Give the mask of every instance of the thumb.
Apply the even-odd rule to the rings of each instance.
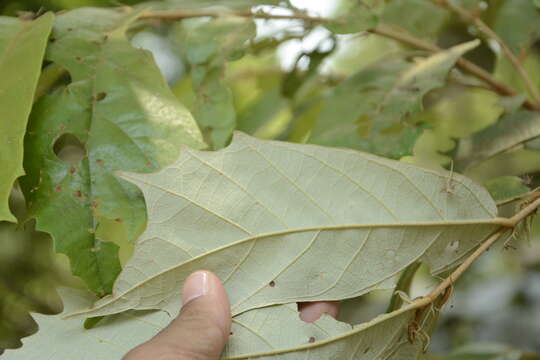
[[[182,294],[184,304],[178,317],[171,322],[168,326],[152,339],[136,348],[127,354],[124,360],[144,360],[148,359],[159,360],[218,360],[229,336],[231,323],[230,305],[224,288],[219,279],[213,273],[206,271],[197,271],[189,276],[185,282]]]

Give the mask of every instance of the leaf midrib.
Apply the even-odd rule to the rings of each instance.
[[[504,226],[508,226],[508,219],[495,217],[488,219],[437,221],[413,222],[379,223],[361,224],[333,225],[323,225],[314,227],[298,228],[260,234],[250,236],[208,251],[179,264],[172,266],[157,273],[138,283],[119,295],[113,295],[113,297],[109,302],[101,304],[100,306],[66,315],[68,317],[80,315],[90,311],[95,311],[107,306],[118,299],[160,276],[205,257],[238,245],[252,241],[256,241],[267,238],[306,232],[346,230],[384,228],[409,227],[426,227],[449,226],[484,225]],[[131,177],[127,174],[123,172],[122,177],[164,190],[174,195],[175,193],[154,184],[149,183],[137,178]]]

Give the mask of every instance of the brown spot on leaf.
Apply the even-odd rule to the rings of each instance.
[[[59,192],[63,190],[63,186],[62,185],[59,185],[55,186],[54,190],[55,192]]]
[[[150,161],[146,161],[145,164],[147,167],[151,167],[152,165],[152,163]]]
[[[316,337],[311,336],[308,341],[310,343],[314,343],[316,339],[314,338]]]
[[[104,165],[104,161],[102,159],[98,159],[97,161],[96,159],[96,163],[100,166],[103,167]]]
[[[96,101],[98,101],[98,102],[103,100],[107,97],[107,93],[105,92],[101,92],[97,93],[95,97]]]
[[[82,198],[83,196],[82,192],[80,191],[82,190],[76,190],[75,192],[74,190],[73,196],[77,197],[78,198]]]
[[[275,287],[276,284],[275,281],[272,280],[269,284],[270,287]]]
[[[70,166],[69,173],[71,174],[75,174],[76,172],[76,168],[72,166],[71,168]]]
[[[123,219],[119,218],[115,218],[114,221],[120,223],[124,222],[123,221]]]
[[[82,62],[83,61],[82,57],[78,56],[76,56],[75,59],[77,62]]]
[[[97,208],[99,205],[97,201],[96,200],[92,200],[91,203],[91,207],[93,208]]]

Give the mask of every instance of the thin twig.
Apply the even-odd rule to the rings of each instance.
[[[523,194],[522,194],[509,198],[496,202],[496,204],[498,207],[509,204],[510,203],[521,200],[525,198],[532,198],[530,197],[536,198],[540,196],[540,191],[539,193],[540,188],[535,188],[535,189]]]
[[[263,12],[252,12],[248,10],[232,11],[190,11],[176,10],[174,11],[151,11],[141,14],[140,19],[152,19],[164,21],[174,21],[191,18],[202,17],[236,16],[266,19],[291,20],[301,20],[313,23],[322,23],[330,21],[330,19],[310,16],[306,14],[300,13],[289,15],[270,14]],[[517,95],[516,91],[496,79],[488,72],[468,60],[461,58],[455,63],[459,68],[483,81],[494,91],[503,96],[513,96]],[[395,40],[419,49],[431,52],[437,52],[445,50],[436,45],[417,38],[403,31],[395,31],[382,24],[376,28],[368,30],[367,32]],[[523,105],[524,108],[535,111],[540,111],[540,104],[534,104],[527,100]]]
[[[502,51],[510,61],[522,79],[528,91],[536,104],[540,104],[540,93],[536,86],[531,81],[527,73],[523,67],[520,61],[506,43],[488,26],[478,17],[472,14],[462,7],[448,0],[435,0],[435,3],[456,13],[466,21],[474,25],[482,33],[488,38],[493,40],[498,43]]]
[[[473,63],[461,57],[455,64],[462,70],[478,78],[490,86],[491,89],[503,96],[514,96],[518,94],[515,91],[503,83],[494,78],[491,74]],[[376,28],[367,31],[371,33],[398,41],[416,48],[422,50],[433,52],[439,52],[444,50],[436,45],[422,40],[402,31],[395,31],[384,25],[380,25]],[[540,111],[540,105],[534,104],[527,100],[523,105],[527,109],[535,111]]]
[[[508,227],[501,227],[489,237],[460,265],[442,282],[430,293],[428,295],[414,301],[411,306],[418,308],[424,307],[432,303],[442,294],[455,283],[470,266],[506,232],[512,229],[522,221],[534,213],[540,206],[540,199],[536,199],[530,204],[521,210],[512,217],[508,219]]]
[[[140,19],[155,19],[165,21],[174,21],[191,18],[202,17],[238,16],[239,17],[248,17],[264,19],[301,20],[316,23],[320,23],[329,21],[329,19],[318,17],[309,16],[309,15],[301,13],[296,13],[293,15],[289,15],[271,14],[259,11],[254,12],[247,10],[223,11],[224,10],[216,11],[211,10],[203,11],[195,11],[175,10],[173,11],[151,11],[141,14]]]

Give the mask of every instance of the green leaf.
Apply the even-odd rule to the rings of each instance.
[[[494,200],[498,203],[504,203],[516,198],[529,192],[530,190],[523,182],[521,178],[513,176],[503,176],[488,181],[484,184],[486,188],[491,195]]]
[[[495,65],[495,69],[494,76],[499,80],[514,89],[524,94],[528,93],[527,87],[522,78],[517,75],[515,68],[505,55],[498,54]],[[529,81],[533,84],[540,84],[540,53],[535,49],[533,49],[528,52],[520,56],[520,64],[527,74]],[[528,97],[525,95],[525,100]]]
[[[223,69],[219,68],[208,71],[199,68],[194,71],[201,70],[205,73],[200,81],[194,81],[197,98],[193,108],[193,114],[203,132],[207,138],[207,141],[213,149],[219,149],[224,147],[229,141],[233,131],[236,126],[236,111],[234,107],[231,90],[225,82],[223,78]]]
[[[376,317],[371,321],[354,326],[336,320],[326,315],[314,323],[307,323],[300,320],[295,304],[288,304],[253,310],[233,318],[230,338],[221,358],[223,360],[260,358],[265,359],[277,358],[295,360],[303,360],[307,358],[326,359],[346,358],[355,359],[371,358],[375,359],[386,358],[398,353],[401,360],[416,360],[426,345],[419,335],[411,342],[409,338],[409,329],[416,323],[425,333],[430,333],[437,316],[437,311],[425,311],[415,320],[416,309],[410,307]],[[170,322],[171,317],[163,312],[140,312],[130,311],[105,318],[96,326],[90,329],[84,329],[79,319],[65,319],[65,315],[78,308],[88,306],[95,298],[87,293],[77,290],[64,288],[59,290],[63,298],[65,310],[62,314],[54,316],[34,315],[41,331],[25,340],[22,348],[14,351],[8,350],[3,356],[8,360],[31,360],[84,359],[86,354],[91,354],[92,358],[103,360],[116,360],[138,345],[150,339]],[[70,339],[67,341],[60,341],[51,346],[50,339]],[[176,316],[179,310],[176,310],[171,316]]]
[[[64,13],[58,16],[47,58],[64,67],[71,75],[73,81],[69,86],[41,99],[33,111],[25,144],[25,168],[28,175],[20,181],[30,206],[30,214],[37,219],[37,229],[52,234],[56,251],[68,255],[74,274],[83,278],[91,290],[101,295],[110,292],[114,280],[120,269],[117,245],[99,234],[101,217],[125,226],[129,240],[135,239],[144,228],[146,219],[144,200],[136,187],[115,177],[114,170],[125,170],[143,172],[154,171],[173,161],[178,155],[180,145],[185,144],[200,148],[202,144],[200,133],[190,114],[173,96],[148,51],[133,48],[124,36],[125,27],[136,17],[134,13],[125,14],[112,10],[85,8]]]
[[[16,224],[0,221],[0,349],[21,347],[20,339],[34,333],[35,325],[30,315],[31,311],[50,314],[60,312],[62,308],[60,300],[54,291],[58,280],[55,268],[52,247],[52,242],[47,234],[34,231],[32,223]],[[24,198],[19,201],[24,204]]]
[[[145,2],[137,7],[147,9],[150,5],[153,10],[172,10],[176,9],[185,10],[197,10],[212,9],[212,8],[220,10],[233,9],[249,9],[254,6],[261,5],[278,5],[282,0],[159,0],[157,1]]]
[[[92,309],[80,311],[85,316],[100,316],[132,309],[166,309],[170,314],[180,307],[179,293],[185,278],[196,269],[208,269],[220,276],[229,292],[233,315],[264,306],[301,301],[335,300],[356,297],[375,289],[393,287],[393,277],[414,261],[425,261],[435,274],[452,267],[496,227],[496,207],[486,191],[469,180],[456,174],[432,171],[354,151],[260,140],[237,133],[230,146],[217,152],[183,151],[176,163],[155,174],[123,174],[125,178],[141,187],[148,205],[149,225],[136,246],[135,252],[115,284],[113,294],[98,301]]]
[[[514,0],[512,1],[503,1],[498,11],[493,25],[493,29],[512,50],[515,54],[519,54],[523,51],[527,51],[534,41],[536,41],[540,35],[540,12],[532,0]]]
[[[494,125],[467,138],[462,139],[458,147],[456,157],[456,167],[459,169],[467,169],[500,153],[508,150],[520,144],[540,136],[540,119],[537,113],[524,110],[502,116]]]
[[[407,117],[419,112],[423,109],[422,101],[425,94],[432,90],[444,85],[448,72],[462,55],[478,45],[479,41],[473,41],[452,48],[412,64],[400,58],[390,61],[375,64],[362,70],[338,86],[325,102],[317,123],[309,142],[324,145],[349,147],[393,158],[398,158],[411,154],[415,142],[422,129],[406,122]]]
[[[224,80],[225,65],[227,61],[235,60],[242,56],[246,42],[256,36],[256,28],[252,19],[230,16],[209,21],[205,19],[196,19],[184,25],[186,59],[192,67],[193,87],[197,95],[197,100],[194,109],[194,117],[207,137],[213,149],[220,149],[227,144],[236,126],[236,114],[231,91]]]
[[[16,179],[24,174],[23,166],[23,143],[28,117],[30,113],[48,38],[52,27],[54,16],[51,12],[34,21],[24,21],[14,18],[0,17],[0,77],[1,81],[0,90],[0,133],[2,137],[0,144],[0,166],[2,170],[2,176],[0,176],[0,220],[17,221],[8,208],[8,200],[12,187]]]
[[[332,16],[331,21],[325,22],[325,26],[331,31],[337,34],[344,34],[360,32],[373,28],[378,24],[380,13],[383,7],[384,2],[380,0],[345,0],[340,2],[337,12]]]
[[[281,95],[278,85],[262,93],[259,97],[239,114],[238,125],[238,130],[248,133],[259,138],[268,139],[274,138],[282,133],[286,127],[292,116],[289,101]]]
[[[384,8],[381,18],[381,22],[388,26],[394,27],[396,31],[404,30],[416,36],[432,40],[436,40],[439,33],[446,22],[450,17],[449,12],[430,1],[420,0],[408,0],[406,1],[390,1]]]

